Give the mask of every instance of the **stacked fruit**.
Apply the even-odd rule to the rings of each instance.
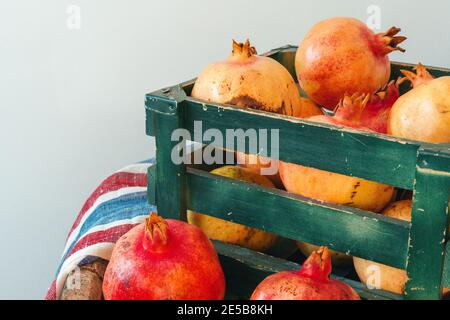
[[[309,121],[433,143],[450,143],[450,77],[433,78],[420,63],[415,68],[415,72],[402,70],[404,77],[388,82],[391,76],[389,52],[405,50],[399,46],[407,37],[399,36],[400,28],[393,27],[384,33],[374,34],[364,23],[352,18],[333,18],[318,23],[308,33],[298,48],[295,61],[298,83],[307,97],[302,97],[293,77],[280,63],[266,56],[259,56],[249,42],[241,43],[233,42],[232,53],[228,59],[209,65],[199,76],[191,93],[192,97],[214,103],[221,103],[308,119]],[[267,232],[189,211],[188,220],[191,226],[152,215],[147,224],[134,229],[119,240],[105,276],[104,288],[105,298],[186,299],[223,299],[224,287],[223,273],[211,244],[195,225],[201,228],[208,238],[235,244],[259,251],[268,251],[277,240],[277,236]],[[289,192],[327,202],[351,206],[403,220],[410,220],[411,199],[393,203],[396,191],[394,187],[376,182],[276,160],[258,155],[250,155],[237,152],[239,167],[226,166],[211,173],[259,184],[268,188],[283,187]],[[350,264],[353,258],[356,270],[362,281],[367,281],[366,268],[375,265],[379,267],[382,289],[402,293],[407,278],[405,271],[382,265],[298,241],[297,246],[308,258],[300,271],[279,273],[264,280],[253,293],[252,299],[358,299],[357,294],[347,285],[329,279],[332,258],[334,264]],[[262,169],[273,164],[279,165],[279,173],[268,177],[260,175]],[[409,81],[413,88],[402,96],[399,90],[399,84]]]

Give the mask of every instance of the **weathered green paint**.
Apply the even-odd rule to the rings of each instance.
[[[204,104],[189,98],[186,103],[186,128],[192,132],[194,128],[194,121],[202,121],[203,131],[214,128],[220,130],[225,138],[228,129],[256,129],[279,130],[279,148],[268,143],[267,149],[278,150],[280,160],[300,164],[325,170],[385,183],[407,189],[412,189],[413,184],[417,150],[420,145],[416,142],[397,139],[388,136],[341,128],[329,125],[314,123],[306,120],[249,109],[245,110],[229,106]],[[244,149],[238,147],[235,142],[235,148],[240,151],[249,152],[247,144]],[[213,141],[213,145],[219,146]]]
[[[450,243],[447,241],[446,245],[445,256],[444,266],[442,280],[441,286],[444,288],[450,288]]]
[[[148,108],[154,112],[154,129],[156,140],[156,146],[157,150],[156,157],[157,162],[156,171],[156,201],[158,205],[158,210],[161,215],[168,218],[181,219],[186,220],[185,189],[185,173],[186,167],[182,164],[175,164],[172,160],[172,152],[181,141],[172,141],[172,134],[174,130],[182,127],[183,114],[183,109],[179,107],[179,102],[170,96],[163,99],[159,99],[148,95],[146,104]]]
[[[149,204],[157,205],[156,204],[156,180],[157,182],[156,173],[156,165],[152,165],[148,168],[147,173],[147,199]]]
[[[189,168],[187,172],[187,205],[189,209],[227,220],[269,231],[294,240],[300,240],[319,245],[325,245],[336,250],[401,268],[405,268],[406,252],[408,243],[409,223],[349,207],[327,204],[275,189],[266,188],[253,184],[218,176],[202,171]]]
[[[440,298],[441,290],[441,281],[445,255],[445,243],[448,224],[448,203],[450,183],[450,172],[445,172],[436,170],[431,166],[434,164],[440,167],[444,164],[437,160],[431,163],[429,161],[434,158],[441,158],[432,150],[424,150],[420,149],[418,157],[418,165],[416,173],[416,181],[414,190],[410,238],[410,243],[407,262],[408,281],[405,294],[407,298],[414,299],[436,299]],[[425,164],[426,168],[420,166]]]
[[[248,299],[255,288],[263,279],[271,274],[282,271],[295,271],[300,269],[301,265],[293,262],[284,260],[240,247],[223,243],[217,241],[213,241],[221,262],[226,277],[228,294],[234,295],[242,299]],[[332,278],[342,281],[352,286],[363,299],[380,300],[401,300],[402,296],[381,290],[369,289],[364,285],[359,282],[333,275]]]

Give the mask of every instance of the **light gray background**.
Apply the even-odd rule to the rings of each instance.
[[[144,93],[192,78],[209,62],[224,58],[229,54],[231,38],[241,40],[249,37],[260,53],[285,44],[298,44],[309,27],[320,19],[339,15],[356,17],[364,21],[368,18],[367,7],[372,4],[380,5],[382,30],[392,25],[400,26],[409,38],[405,45],[407,54],[393,54],[392,59],[450,67],[449,17],[450,0],[409,1],[353,0],[344,1],[230,0],[225,1],[197,0],[160,1],[152,0],[47,0],[43,1],[1,0],[0,5],[0,178],[0,298],[42,298],[53,277],[68,229],[84,201],[105,176],[127,164],[150,157],[154,149],[152,142],[144,133]],[[67,29],[67,7],[73,3],[81,7],[81,30]]]

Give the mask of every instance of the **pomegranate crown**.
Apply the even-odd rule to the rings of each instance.
[[[255,47],[251,46],[249,39],[247,39],[245,43],[239,43],[234,40],[232,40],[232,57],[243,57],[248,58],[252,56],[257,54]]]
[[[145,218],[145,234],[148,240],[153,243],[160,243],[165,244],[167,241],[167,231],[168,225],[166,221],[155,212],[151,212],[149,217]]]
[[[359,123],[363,112],[367,104],[371,98],[371,94],[362,94],[356,93],[350,96],[346,94],[340,101],[334,110],[336,116],[355,123]]]
[[[401,29],[394,26],[389,29],[386,32],[377,34],[381,41],[382,48],[381,52],[385,55],[390,53],[394,51],[399,51],[404,52],[406,51],[404,48],[397,46],[401,43],[407,39],[407,38],[408,37],[396,35],[401,31]]]
[[[399,86],[402,82],[400,77],[396,80],[392,80],[378,91],[372,95],[367,107],[376,110],[386,108],[388,112],[392,106],[397,99],[400,95]]]
[[[313,252],[307,259],[304,263],[299,271],[299,274],[313,278],[323,280],[329,279],[330,274],[332,269],[330,253],[327,247],[320,247],[318,250]]]
[[[400,70],[404,77],[400,79],[400,83],[402,83],[405,81],[410,81],[412,87],[416,87],[420,85],[421,84],[428,82],[434,79],[434,78],[421,63],[419,63],[412,69],[416,72],[415,73],[411,71],[407,70]]]

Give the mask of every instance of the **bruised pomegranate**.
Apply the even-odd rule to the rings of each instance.
[[[422,64],[418,64],[415,68],[416,73],[403,70],[402,72],[405,76],[405,80],[409,80],[414,88],[403,95],[395,102],[390,113],[388,127],[388,132],[397,137],[433,143],[450,143],[450,76],[441,77],[434,79]]]
[[[339,281],[330,279],[329,276],[332,268],[329,253],[327,247],[322,247],[317,251],[313,252],[304,263],[299,271],[284,271],[269,276],[262,281],[257,287],[251,296],[251,300],[360,300],[358,294],[348,285]]]
[[[393,196],[394,192],[394,187],[356,177],[352,177],[318,169],[280,161],[279,166],[280,177],[287,191],[318,200],[350,206],[365,210],[377,212],[381,210],[389,203]],[[369,129],[361,126],[361,119],[364,109],[371,98],[371,95],[355,95],[350,97],[345,96],[338,105],[335,116],[315,116],[308,119],[312,121],[336,125],[361,130],[370,131]]]
[[[211,243],[199,228],[177,220],[165,219],[152,212],[145,222],[133,228],[119,239],[116,244],[104,276],[103,287],[103,293],[106,300],[191,300],[198,299],[216,300],[224,298],[225,284],[224,275],[216,253]]]
[[[248,40],[244,43],[233,42],[233,48],[231,56],[226,60],[210,64],[201,74],[196,81],[191,94],[192,97],[214,103],[232,104],[242,108],[248,108],[277,113],[290,116],[303,117],[321,113],[320,109],[313,103],[305,98],[301,98],[299,91],[292,76],[286,68],[274,59],[264,56],[257,56],[255,48],[251,46]],[[261,168],[271,167],[270,161],[260,160],[258,156],[237,153],[238,157],[238,163],[259,174],[266,174]],[[276,173],[269,177],[279,186],[279,177]]]
[[[373,93],[386,85],[390,76],[390,62],[387,55],[394,50],[405,51],[397,45],[407,38],[396,34],[401,30],[395,27],[390,28],[386,33],[374,34],[364,23],[354,18],[339,17],[324,20],[313,26],[299,46],[295,59],[295,66],[300,85],[310,98],[321,106],[331,109],[347,94],[351,95],[355,93]]]
[[[274,59],[264,56],[258,56],[255,48],[251,46],[248,40],[244,43],[233,42],[232,55],[226,60],[210,64],[200,75],[196,81],[191,94],[192,97],[214,103],[232,104],[242,108],[249,108],[267,111],[292,116],[302,116],[304,110],[305,114],[317,109],[317,107],[300,98],[300,94],[293,78],[287,69]]]

